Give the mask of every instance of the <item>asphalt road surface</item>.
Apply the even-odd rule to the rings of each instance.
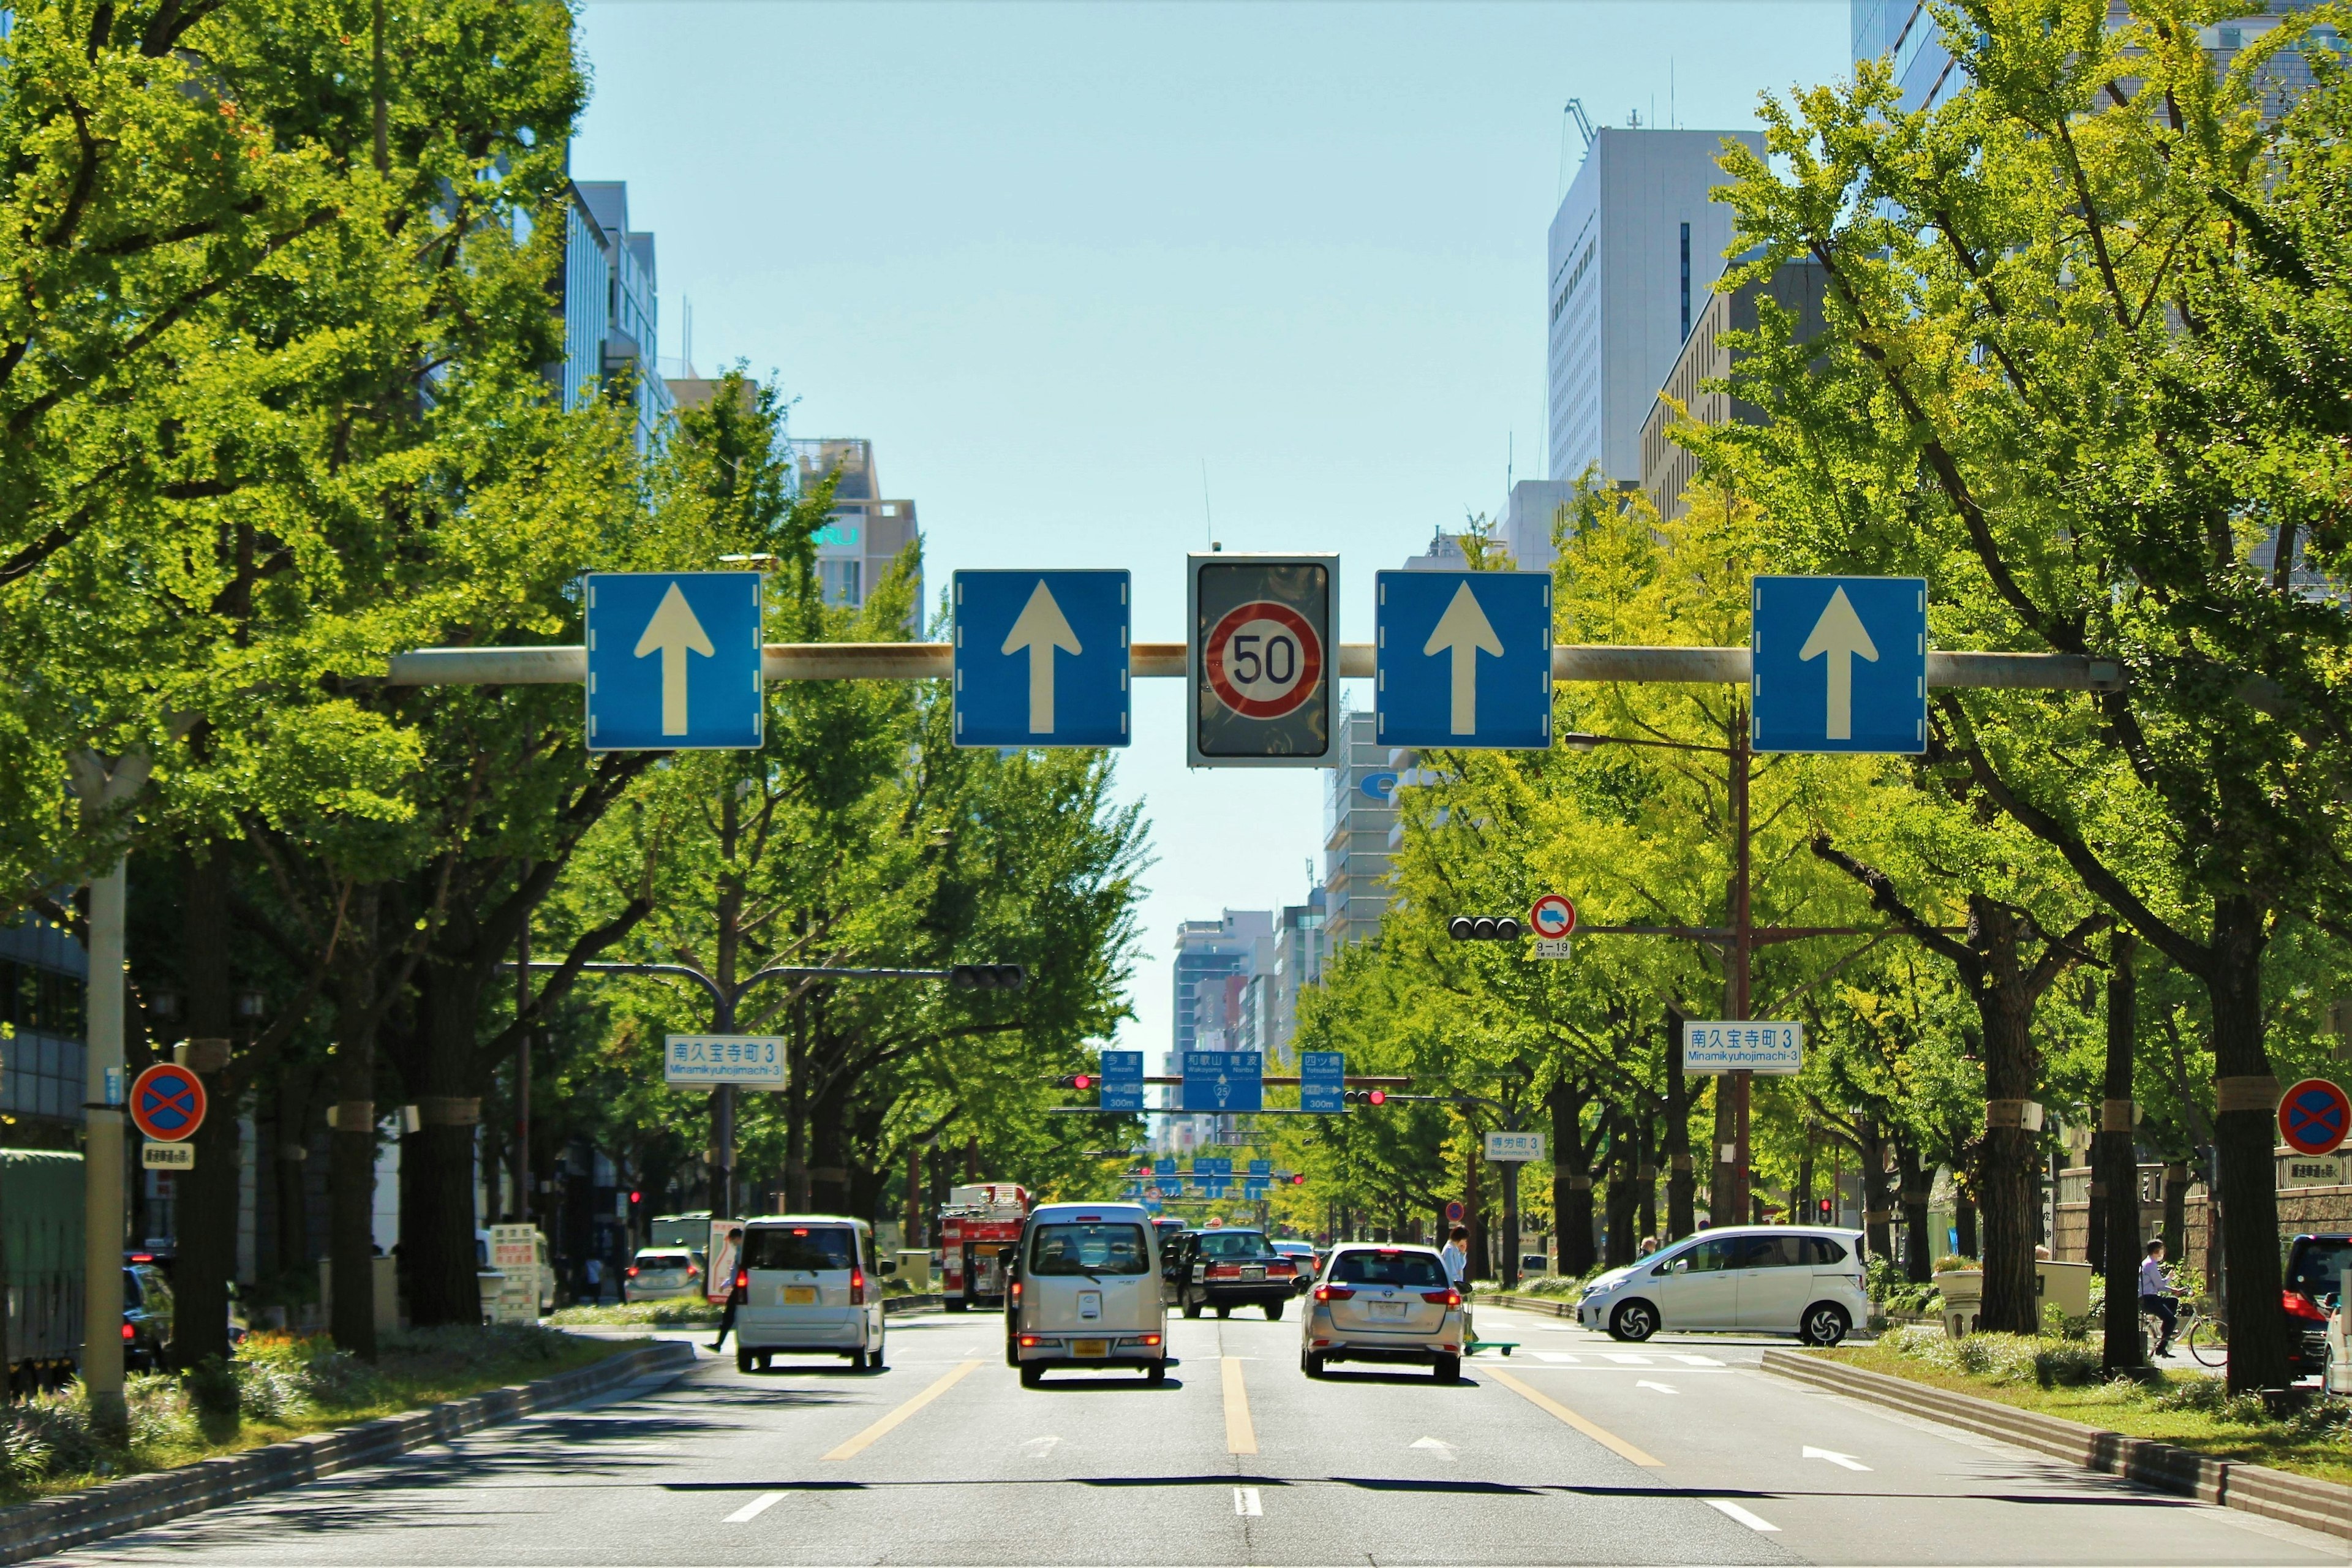
[[[1342,1367],[1318,1384],[1299,1372],[1297,1317],[1171,1320],[1178,1365],[1161,1388],[1112,1373],[1069,1374],[1025,1391],[1003,1362],[998,1316],[915,1316],[891,1323],[887,1372],[864,1375],[820,1360],[750,1376],[714,1358],[669,1385],[513,1424],[375,1467],[100,1543],[53,1562],[226,1564],[1234,1563],[1759,1563],[2346,1564],[2347,1542],[2137,1489],[2011,1447],[1803,1388],[1756,1370],[1762,1343],[1690,1335],[1628,1348],[1545,1318],[1487,1310],[1477,1316],[1483,1335],[1522,1342],[1509,1360],[1481,1354],[1462,1384],[1441,1386],[1419,1371]]]

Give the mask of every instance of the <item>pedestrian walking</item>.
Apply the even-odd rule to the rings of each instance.
[[[1466,1277],[1468,1258],[1466,1245],[1469,1237],[1466,1226],[1457,1225],[1451,1228],[1447,1244],[1440,1252],[1451,1284],[1458,1290],[1467,1291]]]

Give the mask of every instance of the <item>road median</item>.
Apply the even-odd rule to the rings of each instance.
[[[322,1478],[658,1376],[675,1376],[693,1364],[692,1346],[677,1342],[653,1342],[553,1376],[197,1462],[177,1468],[138,1475],[0,1510],[0,1563],[16,1563]]]
[[[1915,1415],[2018,1446],[2161,1491],[2189,1497],[2352,1539],[2352,1487],[2239,1461],[2219,1458],[2156,1439],[2137,1437],[1890,1374],[1848,1365],[1810,1352],[1775,1348],[1762,1352],[1762,1370],[1811,1387]]]

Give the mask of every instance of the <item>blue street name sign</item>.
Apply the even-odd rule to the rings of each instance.
[[[755,572],[648,574],[591,573],[584,575],[587,747],[592,752],[758,748],[762,740],[761,574]]]
[[[1391,746],[1433,746],[1478,749],[1549,749],[1552,710],[1551,576],[1547,573],[1395,571],[1376,574],[1376,722],[1379,740]]]
[[[1246,1173],[1249,1178],[1269,1178],[1272,1173],[1272,1164],[1270,1160],[1261,1159],[1252,1159],[1247,1163]]]
[[[1101,1079],[1099,1107],[1104,1110],[1144,1110],[1144,1057],[1141,1051],[1105,1050],[1100,1055]]]
[[[1758,576],[1752,582],[1751,743],[1758,752],[1920,753],[1926,750],[1927,584],[1922,578]]]
[[[1232,1161],[1230,1157],[1196,1157],[1192,1165],[1192,1173],[1195,1178],[1218,1177],[1229,1177],[1232,1173]]]
[[[1127,571],[959,571],[953,574],[953,718],[955,744],[990,747],[1124,746],[1130,742],[1129,619],[1130,575]]]
[[[1301,1052],[1301,1110],[1308,1112],[1344,1113],[1346,1110],[1344,1096],[1345,1054],[1340,1052]]]
[[[1225,1112],[1255,1111],[1263,1109],[1263,1053],[1187,1051],[1182,1053],[1181,1110],[1189,1112]]]
[[[1165,1178],[1177,1177],[1179,1173],[1177,1161],[1172,1158],[1160,1158],[1154,1161],[1153,1173],[1156,1178]]]

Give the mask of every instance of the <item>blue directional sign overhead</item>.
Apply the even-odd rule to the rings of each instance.
[[[1344,1096],[1345,1053],[1304,1051],[1300,1055],[1301,1079],[1301,1110],[1307,1112],[1344,1113],[1346,1110]]]
[[[1388,745],[1486,749],[1549,749],[1552,715],[1551,577],[1544,573],[1402,571],[1376,574],[1376,720],[1378,738]]]
[[[1191,1112],[1256,1111],[1263,1109],[1263,1053],[1254,1052],[1188,1051],[1181,1053],[1182,1078],[1181,1110]],[[1224,1173],[1230,1174],[1231,1161],[1223,1160]],[[1196,1159],[1194,1168],[1197,1173],[1202,1163]]]
[[[1261,1178],[1269,1177],[1272,1173],[1272,1165],[1270,1160],[1261,1159],[1253,1159],[1248,1162],[1246,1168],[1246,1175],[1251,1178]]]
[[[1143,1052],[1139,1051],[1104,1050],[1100,1055],[1101,1080],[1098,1105],[1104,1110],[1140,1110],[1144,1109]]]
[[[953,579],[954,736],[958,745],[999,747],[1124,746],[1130,742],[1130,574],[1107,571],[958,571]]]
[[[1926,750],[1927,584],[1922,578],[1759,576],[1752,584],[1751,683],[1752,745],[1758,752],[1921,753]]]
[[[756,573],[586,574],[587,747],[591,752],[758,748],[762,742],[761,635],[761,574]]]

